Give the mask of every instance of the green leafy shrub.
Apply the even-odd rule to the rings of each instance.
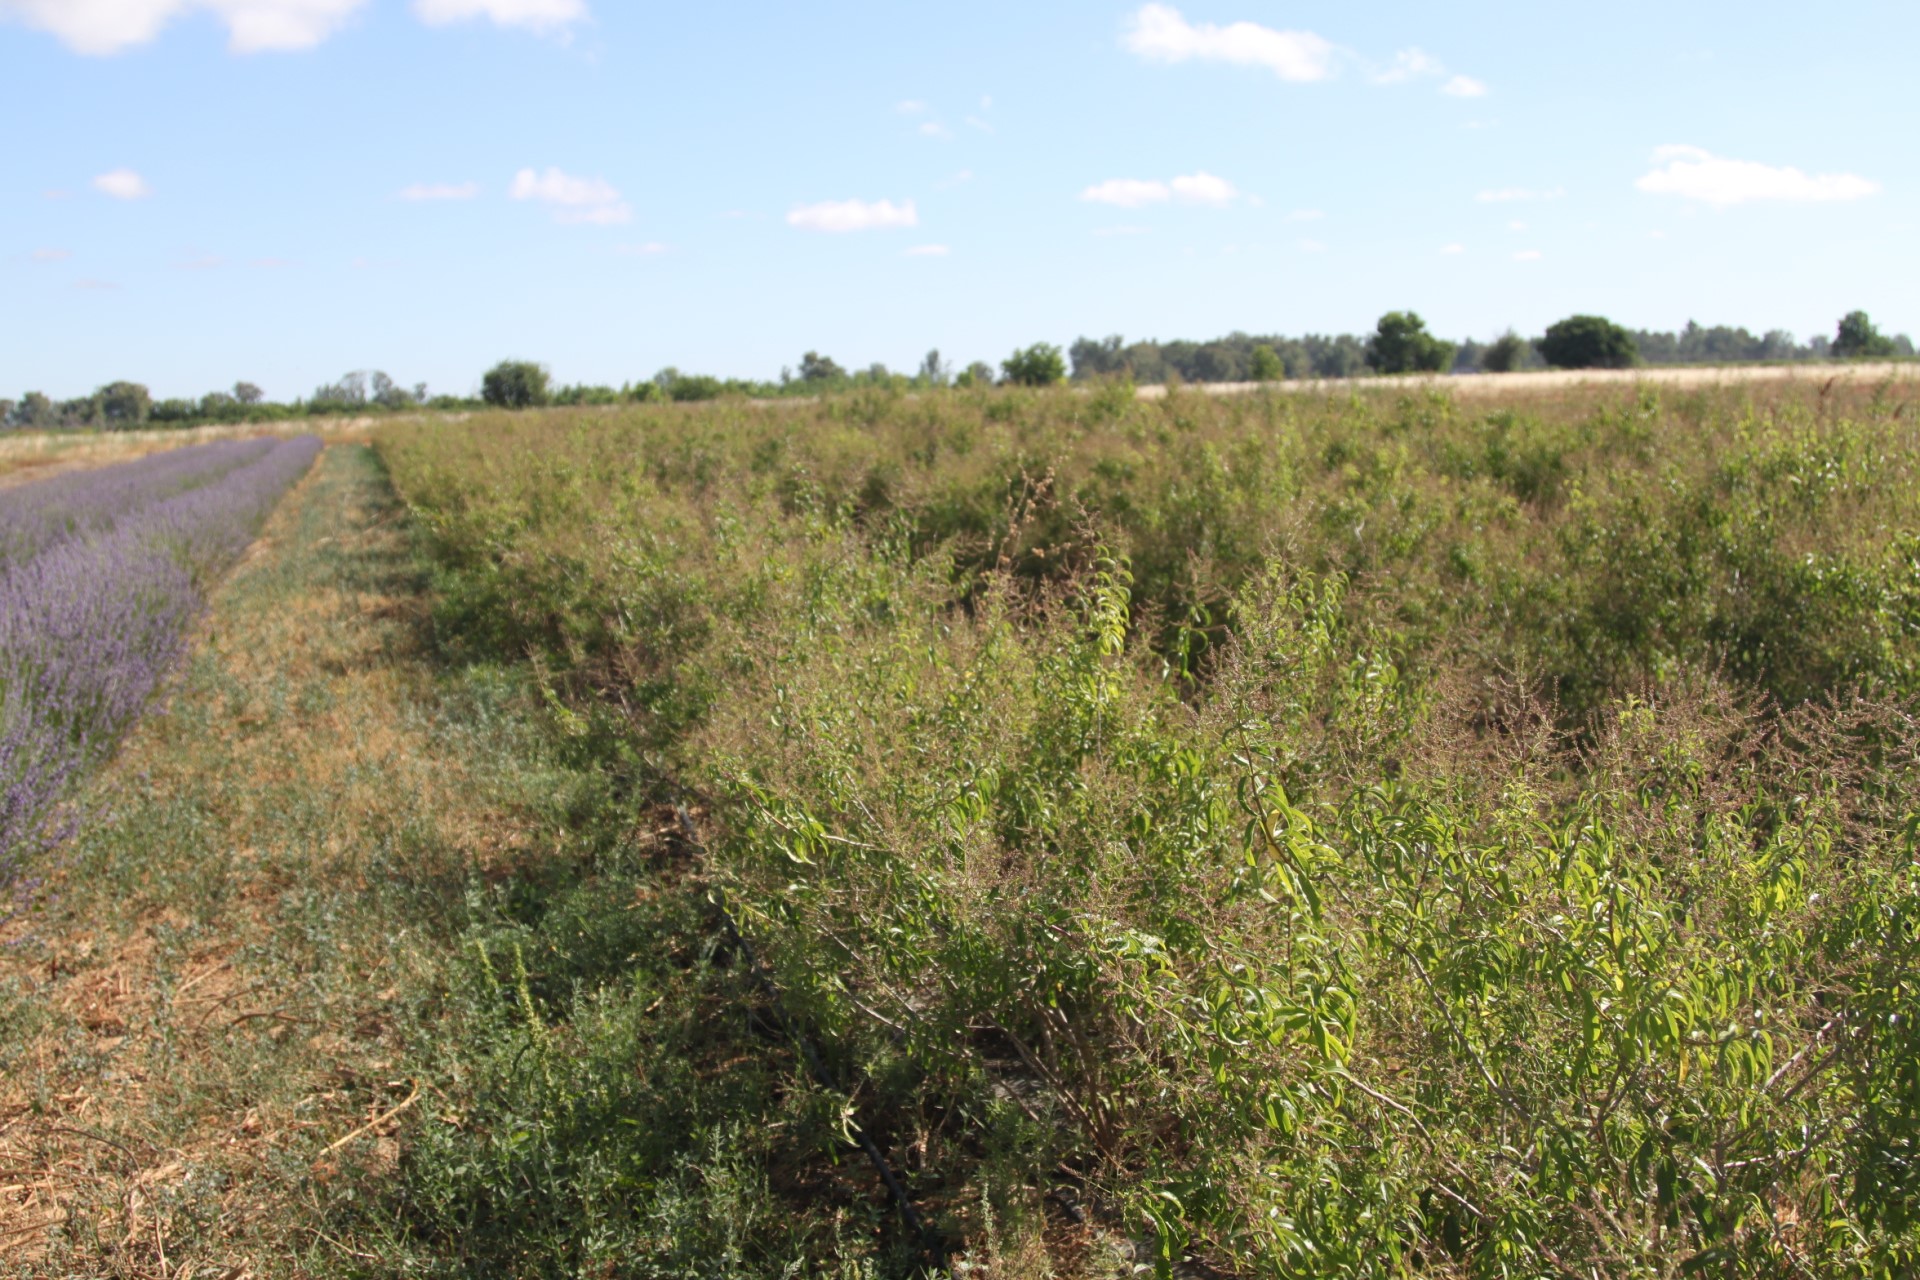
[[[450,645],[535,658],[564,734],[635,805],[697,795],[712,836],[702,874],[773,970],[784,1006],[829,1045],[873,1131],[899,1135],[1021,1107],[1005,1158],[1035,1187],[1068,1154],[1170,1268],[1182,1255],[1261,1275],[1905,1274],[1918,1256],[1912,972],[1920,911],[1912,702],[1920,672],[1920,451],[1898,409],[1861,391],[1778,388],[1664,402],[1650,391],[1527,397],[1481,412],[1442,395],[1126,399],[1093,395],[856,396],[778,410],[644,408],[409,424],[384,433],[382,450],[441,570],[440,631]],[[579,1055],[619,1058],[622,1032],[554,988],[543,1006]],[[913,1182],[936,1197],[986,1143]]]

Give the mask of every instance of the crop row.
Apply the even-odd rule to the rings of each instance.
[[[222,442],[49,480],[0,494],[0,884],[17,875],[26,861],[58,834],[53,813],[76,779],[117,743],[178,657],[211,583],[248,545],[281,495],[309,466],[321,447],[315,437],[282,441]]]

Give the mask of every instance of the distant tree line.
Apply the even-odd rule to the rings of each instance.
[[[392,412],[427,407],[448,408],[477,406],[480,402],[453,397],[430,397],[425,383],[407,389],[381,370],[351,372],[317,389],[311,397],[285,402],[269,402],[260,386],[244,380],[194,399],[178,398],[155,400],[145,385],[126,380],[107,384],[88,396],[57,401],[39,392],[28,392],[17,400],[0,398],[0,426],[21,430],[128,430],[143,427],[181,427],[207,424],[284,421],[308,417]]]
[[[1855,311],[1841,320],[1832,339],[1816,335],[1803,343],[1779,329],[1757,336],[1746,329],[1726,326],[1703,327],[1692,321],[1680,332],[1630,331],[1601,317],[1573,316],[1531,339],[1510,331],[1484,343],[1471,339],[1449,344],[1428,334],[1417,313],[1388,312],[1373,335],[1254,335],[1239,331],[1208,342],[1078,338],[1069,348],[1074,380],[1128,375],[1138,382],[1230,382],[1362,376],[1369,373],[1438,372],[1506,372],[1545,367],[1628,367],[1638,364],[1700,364],[1870,358],[1911,358],[1916,351],[1907,335],[1881,335],[1864,312]]]
[[[479,397],[430,396],[425,383],[404,387],[383,371],[354,371],[290,403],[270,402],[258,386],[245,380],[198,398],[154,400],[146,386],[125,380],[109,383],[88,396],[57,402],[39,391],[0,401],[0,427],[23,430],[104,429],[247,422],[416,410],[702,401],[721,397],[780,398],[874,388],[898,391],[1000,385],[1044,386],[1073,379],[1128,378],[1140,383],[1269,381],[1405,373],[1501,373],[1533,368],[1623,368],[1638,365],[1912,358],[1916,350],[1908,335],[1882,335],[1863,310],[1842,316],[1832,339],[1816,336],[1803,343],[1779,329],[1757,336],[1744,328],[1690,324],[1678,332],[1632,331],[1599,316],[1571,315],[1532,339],[1508,331],[1487,342],[1448,342],[1430,333],[1418,313],[1395,311],[1382,316],[1372,335],[1261,336],[1238,332],[1207,342],[1079,338],[1066,349],[1042,342],[1014,351],[998,368],[978,360],[957,372],[937,349],[928,352],[914,373],[895,372],[879,362],[852,372],[827,355],[810,349],[775,381],[724,379],[664,368],[650,378],[616,387],[603,384],[555,385],[546,366],[523,358],[500,361],[483,376]]]

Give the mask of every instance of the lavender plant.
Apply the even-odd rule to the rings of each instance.
[[[113,748],[178,657],[211,583],[248,545],[279,498],[309,467],[321,447],[316,436],[283,441],[224,442],[60,478],[0,494],[0,885],[16,881],[27,861],[62,834],[54,812],[76,779]]]

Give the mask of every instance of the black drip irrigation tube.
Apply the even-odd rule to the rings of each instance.
[[[757,986],[768,1001],[775,1026],[797,1045],[813,1079],[821,1088],[838,1091],[841,1087],[828,1070],[812,1036],[786,1015],[779,1002],[778,988],[726,905],[716,903],[728,937],[744,957]],[[938,1270],[947,1271],[951,1248],[942,1234],[928,1226],[876,1142],[864,1127],[854,1124],[851,1136],[868,1158],[889,1193],[902,1222],[912,1234],[930,1263]],[[676,802],[674,809],[684,839],[693,849],[704,854],[705,847],[685,806]]]

